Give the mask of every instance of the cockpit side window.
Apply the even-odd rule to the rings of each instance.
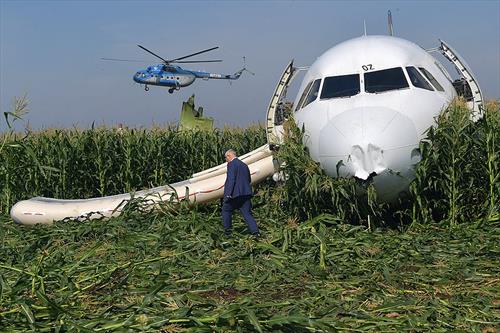
[[[302,94],[296,107],[295,112],[296,112],[300,109],[303,102],[308,93],[313,82],[314,81],[310,81],[306,86]]]
[[[359,94],[360,90],[360,85],[359,74],[351,74],[349,75],[344,75],[338,76],[326,77],[324,81],[323,86],[320,97],[320,99],[324,99],[346,97],[350,97]]]
[[[397,67],[395,68],[388,69],[377,71],[370,72],[364,74],[365,82],[365,91],[369,93],[377,93],[407,88],[409,87],[408,83],[401,67]]]
[[[436,90],[444,92],[444,89],[434,77],[431,73],[424,68],[423,67],[419,67],[420,70],[423,74],[431,83],[436,89]]]
[[[302,106],[302,108],[306,106],[317,99],[320,85],[321,81],[321,79],[318,79],[314,81],[307,95]]]
[[[415,67],[406,67],[410,80],[413,86],[427,90],[434,91],[432,87],[425,79]]]

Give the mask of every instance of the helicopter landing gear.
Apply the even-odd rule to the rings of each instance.
[[[174,88],[170,88],[169,90],[168,88],[168,91],[171,95],[173,93],[175,89]]]
[[[146,84],[145,87],[145,91],[149,91],[149,88]]]

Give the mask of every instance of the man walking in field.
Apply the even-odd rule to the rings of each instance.
[[[232,226],[232,212],[237,209],[239,209],[243,216],[250,232],[254,237],[259,237],[260,235],[258,227],[251,211],[252,207],[251,202],[251,198],[253,194],[251,184],[251,178],[249,168],[245,163],[238,159],[235,151],[231,149],[224,154],[227,162],[227,176],[224,187],[224,193],[222,211],[222,217],[225,236],[231,236]]]

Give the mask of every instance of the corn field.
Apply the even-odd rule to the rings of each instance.
[[[257,125],[246,129],[229,129],[206,131],[179,132],[173,127],[164,129],[156,128],[150,130],[142,129],[94,128],[87,130],[46,130],[24,138],[20,137],[16,145],[5,148],[0,154],[0,208],[5,214],[15,202],[36,196],[54,197],[64,199],[74,199],[104,196],[134,191],[167,184],[189,178],[195,172],[201,171],[224,162],[224,152],[230,148],[242,153],[250,151],[264,144],[266,139],[264,129]],[[10,134],[10,141],[14,141],[20,134]]]
[[[263,235],[259,240],[251,238],[241,217],[235,214],[233,238],[223,238],[219,202],[190,209],[182,205],[175,211],[141,212],[131,203],[121,216],[106,220],[73,221],[59,222],[52,226],[15,226],[6,213],[13,202],[35,195],[74,198],[107,195],[164,184],[185,178],[192,173],[220,163],[225,150],[232,147],[243,153],[264,144],[265,134],[263,128],[229,129],[211,132],[178,133],[173,129],[123,130],[101,128],[85,130],[49,130],[24,136],[7,132],[0,141],[5,143],[0,150],[1,203],[4,214],[0,216],[0,332],[363,332],[497,332],[499,321],[499,200],[498,163],[500,116],[497,105],[489,104],[485,117],[477,123],[470,122],[465,106],[457,101],[438,118],[420,147],[422,158],[406,201],[393,205],[378,203],[374,189],[369,184],[361,189],[354,180],[328,178],[309,157],[299,129],[290,122],[287,137],[278,154],[288,178],[284,184],[265,183],[258,186],[253,200],[255,216]]]

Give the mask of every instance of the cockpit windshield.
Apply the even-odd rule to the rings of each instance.
[[[413,86],[427,90],[433,91],[434,90],[432,87],[425,79],[415,67],[408,66],[406,69],[409,76],[411,82]]]
[[[402,89],[409,87],[408,83],[401,67],[394,68],[370,72],[364,74],[365,84],[365,91],[369,93],[379,93],[387,91]]]
[[[317,99],[319,88],[321,83],[321,79],[317,79],[309,82],[306,86],[303,92],[295,110],[296,111],[297,111],[311,103]]]
[[[304,107],[306,106],[317,99],[318,94],[321,81],[321,79],[316,79],[318,80],[315,80],[311,87],[303,104],[302,107]]]
[[[359,94],[360,90],[360,85],[359,74],[351,74],[349,75],[344,75],[338,76],[326,77],[324,81],[323,86],[320,97],[320,99],[324,99],[344,97],[350,97]]]
[[[313,82],[314,81],[310,81],[306,86],[300,98],[295,110],[296,111],[300,110],[300,109],[302,106],[303,102],[306,97],[307,93],[308,93]]]
[[[434,77],[431,73],[424,68],[423,67],[419,67],[420,70],[431,83],[438,91],[444,91],[444,89]]]
[[[171,66],[164,66],[163,69],[163,71],[174,73],[177,73],[177,71],[175,67]]]

